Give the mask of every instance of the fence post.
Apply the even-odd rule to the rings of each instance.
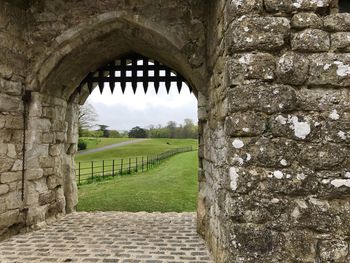
[[[121,159],[120,168],[120,174],[122,177],[123,171],[123,159]]]
[[[149,170],[149,158],[147,154],[147,158],[146,169]]]
[[[92,161],[91,164],[91,168],[92,174],[91,172],[92,181],[94,178],[94,165],[93,167],[94,161]]]
[[[136,174],[138,171],[138,158],[136,156]]]
[[[130,169],[132,168],[130,167],[131,165],[131,158],[129,158],[129,163],[128,172],[130,175],[131,171]]]
[[[103,171],[102,170],[102,175],[103,179],[104,177],[105,168],[104,170],[105,166],[104,164],[105,164],[104,160],[102,160],[102,161],[102,165]]]
[[[144,171],[144,157],[142,155],[142,166],[141,164],[142,170],[142,174]]]
[[[80,186],[81,182],[81,164],[79,161],[78,166],[78,170],[79,168],[78,173],[78,179],[79,177],[78,181]]]
[[[114,178],[115,174],[115,161],[113,158],[112,165],[112,175]]]

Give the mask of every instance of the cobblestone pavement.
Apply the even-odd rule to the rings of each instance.
[[[90,213],[81,212],[71,214],[40,230],[25,234],[19,235],[0,243],[0,263],[15,262],[119,262],[141,263],[182,262],[204,263],[212,262],[202,239],[195,231],[195,221],[196,215],[192,213],[143,213],[105,212]]]

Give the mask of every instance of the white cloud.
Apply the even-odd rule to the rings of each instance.
[[[145,96],[142,84],[137,88],[136,94],[134,94],[130,85],[127,85],[125,94],[122,93],[119,85],[116,85],[113,96],[111,93],[107,84],[102,95],[97,87],[87,99],[95,108],[99,116],[99,123],[108,125],[110,128],[120,130],[128,130],[137,125],[144,127],[153,124],[165,124],[171,120],[182,123],[184,118],[190,118],[197,122],[197,100],[194,95],[190,93],[188,87],[184,85],[180,94],[179,93],[176,85],[172,85],[169,94],[166,93],[165,85],[161,85],[157,95],[151,83]]]

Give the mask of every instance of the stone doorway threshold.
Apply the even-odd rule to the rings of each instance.
[[[201,237],[196,232],[196,213],[155,213],[101,212],[92,213],[82,212],[77,212],[64,217],[53,224],[34,232],[18,235],[0,243],[0,263],[54,262],[118,262],[153,263],[176,262],[211,263],[210,256]]]

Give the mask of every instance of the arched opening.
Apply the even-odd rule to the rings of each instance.
[[[112,84],[119,80],[122,89],[125,83],[130,81],[131,85],[136,88],[135,83],[139,82],[145,84],[153,80],[157,90],[157,83],[164,83],[167,90],[172,81],[180,90],[183,80],[187,82],[198,99],[198,105],[202,112],[200,116],[200,124],[205,123],[206,115],[206,90],[207,86],[205,62],[192,64],[186,41],[179,36],[170,33],[164,28],[156,28],[147,23],[140,25],[139,21],[132,21],[124,17],[120,18],[118,14],[113,13],[109,16],[105,15],[81,25],[64,33],[60,37],[56,38],[52,48],[40,59],[35,62],[32,68],[32,72],[27,79],[27,91],[31,92],[32,98],[29,104],[28,121],[29,132],[27,136],[27,148],[25,164],[27,167],[26,174],[34,174],[39,171],[46,176],[39,184],[30,180],[25,181],[24,199],[28,207],[26,222],[30,226],[50,218],[75,211],[78,202],[74,158],[78,139],[77,135],[77,108],[85,101],[89,94],[96,86],[103,89],[103,83]],[[139,54],[139,59],[131,58],[131,63],[123,60],[127,54]],[[203,219],[205,210],[202,199],[199,215],[198,220]],[[130,65],[134,67],[128,77],[127,69],[123,70],[117,67]],[[155,61],[138,66],[137,61],[145,61],[148,57]],[[142,76],[137,76],[138,70],[142,67]],[[148,73],[153,66],[154,76]],[[114,59],[120,59],[120,66]],[[198,188],[203,189],[205,181]],[[205,57],[199,57],[203,62]],[[163,76],[161,70],[165,71]],[[143,88],[148,89],[144,84]]]
[[[138,124],[132,129],[128,126],[129,140],[122,136],[115,140],[130,144],[121,148],[96,149],[78,152],[75,159],[76,180],[79,187],[79,211],[111,210],[124,211],[175,212],[195,211],[198,184],[197,179],[198,167],[197,160],[198,150],[197,101],[190,88],[183,77],[177,72],[155,60],[136,54],[128,54],[122,57],[112,60],[95,71],[89,73],[69,99],[70,103],[76,102],[82,104],[89,94],[93,93],[92,97],[103,96],[108,92],[108,100],[115,93],[114,100],[123,99],[131,99],[133,93],[133,97],[140,97],[140,93],[152,94],[152,98],[165,101],[169,95],[176,99],[178,105],[187,105],[178,100],[188,100],[188,96],[193,96],[191,108],[194,112],[183,126],[177,125],[178,117],[174,122],[172,109],[176,110],[175,103],[169,108],[160,105],[156,106],[160,111],[166,109],[167,121],[160,128],[155,126],[150,128]],[[95,142],[104,143],[115,141],[108,135],[111,130],[105,128],[103,134],[98,130],[85,130],[78,135],[81,143],[87,142],[88,145]],[[127,114],[132,115],[127,109],[106,107],[109,111],[104,111],[102,115],[123,115]],[[161,113],[153,112],[153,121],[147,124],[156,125]],[[145,134],[130,134],[134,128],[139,128],[137,132]],[[128,105],[124,104],[125,108],[135,108],[129,100]],[[112,122],[108,121],[106,126],[114,126]],[[142,113],[142,117],[137,118],[140,122],[145,117]],[[143,182],[139,188],[137,180]],[[88,189],[93,189],[94,193],[90,194]],[[181,122],[190,116],[184,116]],[[116,129],[121,133],[119,127],[115,125]],[[93,138],[94,134],[102,137]],[[124,184],[123,189],[118,185]],[[105,195],[102,202],[101,195]],[[158,178],[154,177],[158,173]],[[96,186],[97,181],[100,186]]]

